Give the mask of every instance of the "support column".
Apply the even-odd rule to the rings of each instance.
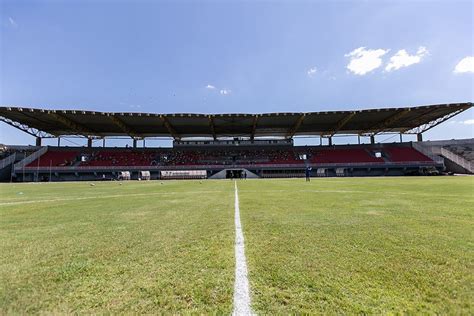
[[[107,139],[103,138],[103,146],[105,149],[106,145],[106,140]]]
[[[322,136],[320,136],[320,146],[322,146]]]
[[[137,140],[135,139],[133,139],[133,148],[136,148],[137,146]]]
[[[402,135],[404,134],[400,133],[400,143],[404,142],[403,141]]]
[[[143,148],[146,148],[146,142],[144,137],[143,140]]]
[[[42,144],[42,138],[40,137],[36,137],[36,146],[41,146]]]
[[[92,138],[88,138],[87,143],[87,147],[91,148],[92,146]]]
[[[60,137],[58,137],[57,146],[60,147]]]
[[[370,138],[370,140],[371,144],[375,144],[375,135],[371,135]]]
[[[329,136],[328,141],[329,146],[332,146],[332,137],[330,137]]]
[[[417,140],[418,142],[422,142],[423,140],[422,133],[418,133],[417,136]]]
[[[358,136],[358,143],[360,146],[361,143],[361,139],[359,134]]]

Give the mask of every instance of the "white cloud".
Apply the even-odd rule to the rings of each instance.
[[[474,56],[468,56],[464,58],[455,66],[454,73],[469,73],[469,72],[473,73],[474,71]]]
[[[469,120],[460,121],[452,120],[454,121],[449,121],[450,124],[455,124],[470,125],[474,125],[474,119],[467,119]]]
[[[315,67],[313,67],[308,70],[307,71],[307,75],[312,78],[316,73],[317,72],[317,68]]]
[[[395,70],[415,64],[419,63],[428,53],[428,50],[421,45],[415,55],[409,55],[405,49],[400,50],[394,55],[390,59],[389,63],[386,65],[385,70],[389,72]]]
[[[11,26],[15,27],[19,26],[18,25],[15,20],[11,17],[8,17],[8,19],[10,23]]]
[[[373,49],[367,49],[364,47],[360,47],[345,55],[345,57],[349,57],[350,61],[346,68],[353,73],[357,75],[364,75],[378,68],[382,65],[382,61],[381,57],[385,55],[389,50],[379,49],[371,50]]]
[[[227,95],[231,94],[232,91],[229,89],[220,89],[219,92],[219,94],[223,95]],[[204,88],[211,90],[215,90],[217,89],[216,86],[209,84]]]

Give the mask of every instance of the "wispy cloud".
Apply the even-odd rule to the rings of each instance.
[[[420,46],[417,51],[415,55],[409,55],[405,49],[400,50],[394,55],[390,58],[389,63],[385,66],[385,71],[389,72],[395,70],[397,70],[401,68],[410,66],[418,63],[428,54],[428,50],[424,47]]]
[[[311,67],[308,71],[307,69],[307,74],[310,78],[314,77],[314,76],[317,72],[317,68],[315,67]]]
[[[455,124],[470,125],[474,125],[474,119],[469,119],[462,121],[458,121],[454,120],[449,122],[451,124]]]
[[[139,109],[143,106],[136,104],[131,104],[126,102],[120,101],[118,104],[122,106],[123,106],[133,109]]]
[[[466,56],[468,57],[464,57],[456,66],[454,70],[454,73],[474,73],[474,56]]]
[[[224,88],[217,90],[217,87],[211,84],[207,84],[205,87],[206,89],[211,90],[216,90],[218,91],[220,95],[227,95],[231,94],[232,90],[225,88]]]
[[[357,75],[364,75],[378,68],[382,65],[382,61],[381,57],[390,51],[389,50],[381,49],[367,49],[364,47],[360,47],[345,55],[345,57],[351,58],[346,68],[351,72]]]
[[[13,27],[17,27],[18,25],[15,20],[11,17],[8,17],[8,20],[11,26]]]

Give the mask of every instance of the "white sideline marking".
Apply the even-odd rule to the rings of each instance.
[[[27,204],[44,203],[56,202],[71,201],[95,199],[131,197],[135,196],[172,195],[197,194],[216,193],[223,192],[224,191],[215,191],[209,190],[207,191],[195,191],[173,192],[158,192],[142,193],[120,194],[108,195],[92,196],[48,199],[26,200],[0,202],[0,207],[3,206]],[[330,193],[354,193],[369,194],[373,195],[373,191],[345,190],[296,190],[294,192]],[[399,195],[424,196],[432,196],[432,194],[428,194],[411,192],[386,192],[383,194],[395,196]],[[259,190],[259,193],[266,193],[289,192],[287,189],[278,189],[274,190]],[[464,197],[464,195],[452,194],[436,194],[437,197]],[[253,191],[244,191],[247,192],[255,192]]]
[[[222,191],[190,191],[188,192],[158,192],[142,193],[120,194],[109,195],[91,196],[80,197],[62,198],[49,199],[29,200],[18,201],[0,202],[0,206],[30,204],[48,202],[46,203],[53,202],[71,201],[84,200],[94,199],[115,198],[121,198],[142,196],[163,195],[171,195],[194,194],[202,194],[224,192]]]
[[[349,190],[306,190],[308,189],[302,190],[294,190],[290,191],[287,189],[271,189],[269,190],[259,190],[258,193],[271,193],[284,192],[286,193],[291,192],[295,193],[300,192],[326,193],[355,193],[368,194],[373,195],[374,191]],[[408,192],[384,192],[384,195],[391,195],[395,196],[399,195],[424,196],[433,196],[432,193]],[[463,197],[466,195],[452,194],[436,194],[436,197]],[[255,192],[250,190],[245,190],[241,192]],[[270,179],[273,180],[275,179]]]
[[[235,273],[234,295],[233,299],[234,303],[233,315],[252,315],[250,304],[250,295],[247,266],[244,245],[244,239],[240,217],[240,213],[239,204],[237,183],[234,181],[235,189],[235,227],[236,231],[235,246],[235,260],[236,258]]]

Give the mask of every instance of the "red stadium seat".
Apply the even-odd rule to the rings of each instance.
[[[389,161],[398,162],[429,162],[433,160],[413,148],[409,147],[398,147],[394,146],[392,147],[387,147],[385,150],[388,154]]]
[[[40,166],[38,167],[57,166],[71,166],[77,161],[77,157],[80,153],[76,151],[59,151],[49,150],[37,159],[26,166],[29,167],[33,167]]]

